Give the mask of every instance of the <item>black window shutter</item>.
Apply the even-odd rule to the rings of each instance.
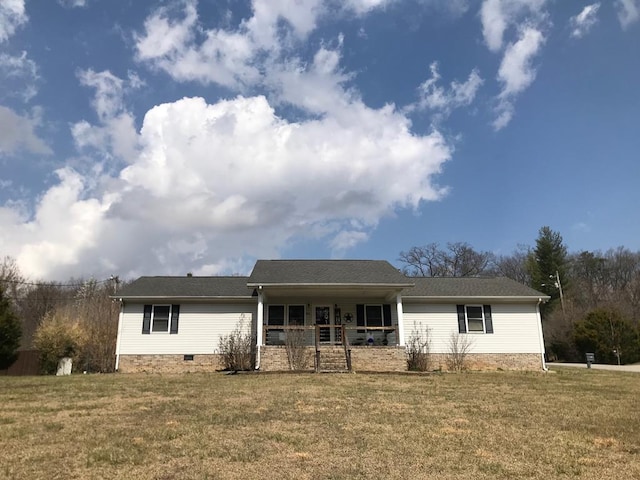
[[[363,327],[365,323],[364,306],[364,304],[357,304],[356,307],[356,323],[358,327]],[[366,331],[362,330],[358,330],[358,333],[363,333]]]
[[[391,326],[392,324],[391,312],[391,308],[390,304],[383,304],[383,326]]]
[[[171,310],[170,334],[177,334],[178,332],[178,325],[179,315],[180,305],[172,305]]]
[[[494,334],[492,319],[491,306],[489,305],[483,305],[484,314],[485,320],[485,332],[488,334]]]
[[[144,305],[143,316],[142,334],[150,334],[151,321],[152,305]]]
[[[459,333],[465,333],[467,332],[466,327],[465,306],[463,305],[457,305],[458,325],[459,329]]]

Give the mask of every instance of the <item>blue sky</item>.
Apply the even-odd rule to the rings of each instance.
[[[0,256],[13,256],[24,273],[33,279],[120,275],[247,273],[256,258],[380,258],[396,262],[400,250],[433,242],[467,242],[477,249],[508,255],[520,244],[533,245],[541,225],[561,232],[570,251],[603,250],[621,245],[640,250],[640,119],[640,0],[587,1],[533,0],[313,0],[193,1],[1,0],[0,5]]]

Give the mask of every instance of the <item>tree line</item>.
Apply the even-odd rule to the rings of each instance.
[[[446,277],[486,276],[504,276],[529,286],[551,297],[550,301],[540,306],[548,360],[583,361],[585,352],[594,352],[598,363],[634,363],[640,360],[640,252],[634,252],[624,247],[613,248],[606,251],[591,251],[569,252],[560,233],[546,226],[540,229],[534,246],[520,245],[509,255],[496,255],[490,252],[476,250],[467,243],[449,243],[444,246],[434,243],[423,246],[415,246],[400,253],[399,259],[404,273],[411,276]]]
[[[70,356],[74,361],[75,369],[91,372],[113,372],[115,365],[115,349],[119,310],[119,304],[108,296],[113,293],[116,279],[105,281],[71,279],[65,283],[55,282],[29,282],[21,273],[14,259],[6,256],[0,264],[0,370],[7,368],[16,360],[18,350],[38,350],[42,373],[55,373],[59,359]]]

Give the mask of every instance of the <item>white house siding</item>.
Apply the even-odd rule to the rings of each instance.
[[[538,328],[538,318],[535,304],[503,304],[489,303],[491,306],[494,334],[465,333],[472,341],[471,352],[475,354],[494,353],[542,353]],[[448,353],[451,334],[458,332],[458,321],[456,304],[418,304],[405,301],[403,304],[404,310],[405,338],[408,340],[414,331],[424,331],[428,327],[431,340],[431,353]]]
[[[144,303],[128,303],[124,305],[119,355],[176,354],[207,354],[218,353],[219,341],[221,336],[227,335],[235,329],[242,320],[244,330],[249,332],[256,317],[256,304],[247,303],[243,304],[236,303],[216,304],[164,302],[180,304],[179,329],[177,334],[153,332],[149,334],[142,334],[143,311]]]

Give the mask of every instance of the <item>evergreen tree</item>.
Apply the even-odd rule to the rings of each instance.
[[[0,369],[6,369],[14,363],[17,357],[17,351],[20,345],[21,331],[21,326],[18,318],[15,314],[6,296],[3,288],[0,288]]]
[[[557,305],[564,290],[566,291],[568,286],[568,279],[566,274],[567,264],[567,249],[563,242],[562,236],[547,226],[543,226],[539,231],[539,235],[536,241],[536,245],[529,258],[528,265],[532,288],[551,296],[551,300],[540,307],[543,318]]]

